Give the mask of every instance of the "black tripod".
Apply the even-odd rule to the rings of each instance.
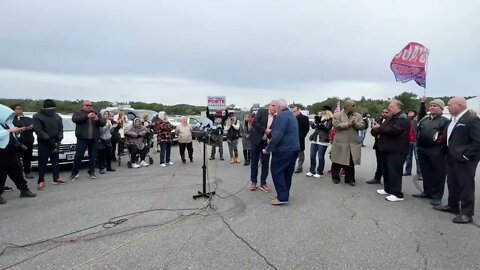
[[[206,143],[204,141],[203,143],[203,164],[202,168],[203,178],[203,186],[202,191],[198,191],[198,195],[194,195],[193,198],[194,199],[200,198],[202,197],[209,198],[215,195],[215,191],[209,192],[207,193],[206,189],[207,175],[206,159],[207,151]]]

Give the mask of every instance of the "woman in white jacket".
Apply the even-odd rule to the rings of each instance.
[[[182,116],[181,119],[181,124],[177,126],[176,127],[175,132],[178,137],[179,148],[181,159],[184,164],[186,163],[185,153],[185,149],[187,149],[190,162],[193,162],[193,154],[192,137],[191,128],[188,123],[188,119],[186,116]]]

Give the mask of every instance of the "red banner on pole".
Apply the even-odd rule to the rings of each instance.
[[[421,44],[414,42],[410,42],[397,54],[393,58],[390,65],[391,69],[395,76],[396,81],[400,81],[403,83],[413,80],[420,86],[426,88],[426,69],[428,61],[429,51],[426,47]]]

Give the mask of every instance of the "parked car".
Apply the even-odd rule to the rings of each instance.
[[[75,158],[76,146],[77,140],[75,134],[75,129],[76,125],[72,120],[72,115],[60,115],[62,119],[64,132],[63,133],[64,137],[59,148],[59,158],[60,164],[66,164],[73,163]],[[34,132],[34,142],[32,158],[32,168],[38,168],[38,153],[37,138]],[[82,162],[88,161],[88,151],[86,151]],[[36,113],[25,113],[24,112],[25,116],[32,117]],[[49,162],[47,166],[52,166]]]

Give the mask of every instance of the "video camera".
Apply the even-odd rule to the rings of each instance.
[[[209,125],[205,126],[197,126],[192,130],[192,134],[194,138],[200,142],[202,142],[212,146],[220,146],[223,142],[223,133],[221,129],[221,128],[216,127],[212,127]]]

